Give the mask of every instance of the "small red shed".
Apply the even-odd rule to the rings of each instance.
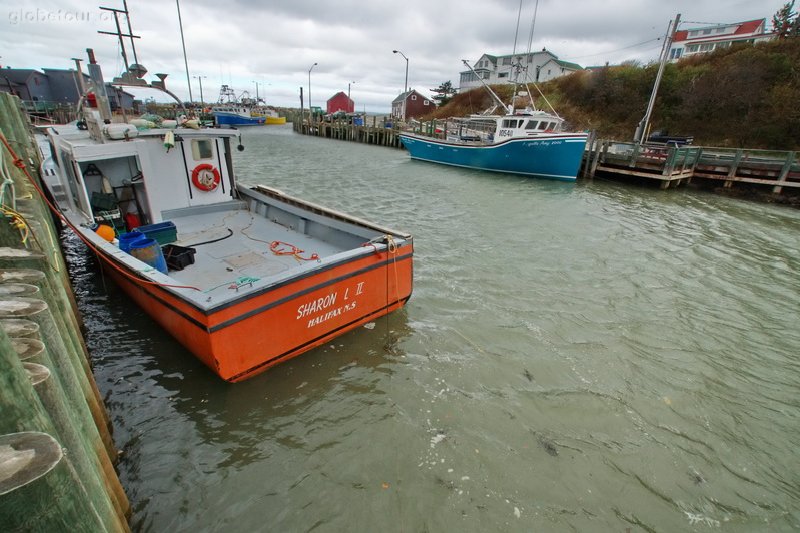
[[[340,91],[327,100],[327,113],[331,114],[341,111],[348,113],[354,113],[354,102],[344,92]]]

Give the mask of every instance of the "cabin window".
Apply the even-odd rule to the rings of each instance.
[[[521,121],[519,121],[515,119],[504,119],[502,122],[502,127],[505,128],[517,128]]]
[[[212,141],[207,139],[192,139],[192,155],[194,160],[213,159],[213,148]]]
[[[508,77],[508,72],[501,72],[503,73],[498,73],[498,78],[504,78]]]
[[[546,121],[541,121],[538,128],[540,130],[544,130],[549,129],[549,125],[550,123]]]
[[[530,120],[527,124],[526,129],[536,129],[538,124],[538,121],[534,120]]]

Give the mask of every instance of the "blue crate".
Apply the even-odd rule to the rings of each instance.
[[[141,233],[157,241],[161,245],[171,243],[177,241],[177,230],[173,222],[169,221],[154,224],[141,226],[134,229],[134,231]]]

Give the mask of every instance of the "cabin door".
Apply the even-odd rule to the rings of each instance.
[[[213,138],[186,138],[182,143],[186,165],[186,184],[189,196],[189,205],[204,205],[222,202],[232,198],[231,183],[226,163],[225,144],[221,139]]]

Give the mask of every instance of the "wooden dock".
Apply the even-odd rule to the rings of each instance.
[[[330,122],[322,120],[316,121],[310,124],[306,121],[293,121],[293,129],[299,133],[333,139],[398,148],[402,147],[398,135],[400,131],[395,123],[386,121],[374,116],[370,120],[365,118],[364,125],[354,125],[342,119],[336,119]]]
[[[590,138],[585,155],[582,176],[590,179],[599,174],[610,176],[631,176],[657,181],[662,189],[679,186],[694,180],[702,180],[726,188],[747,184],[769,188],[773,194],[780,194],[786,187],[794,193],[800,193],[800,161],[798,151],[772,151],[752,149],[735,149],[697,146],[668,146],[643,145],[606,140],[597,140]]]

